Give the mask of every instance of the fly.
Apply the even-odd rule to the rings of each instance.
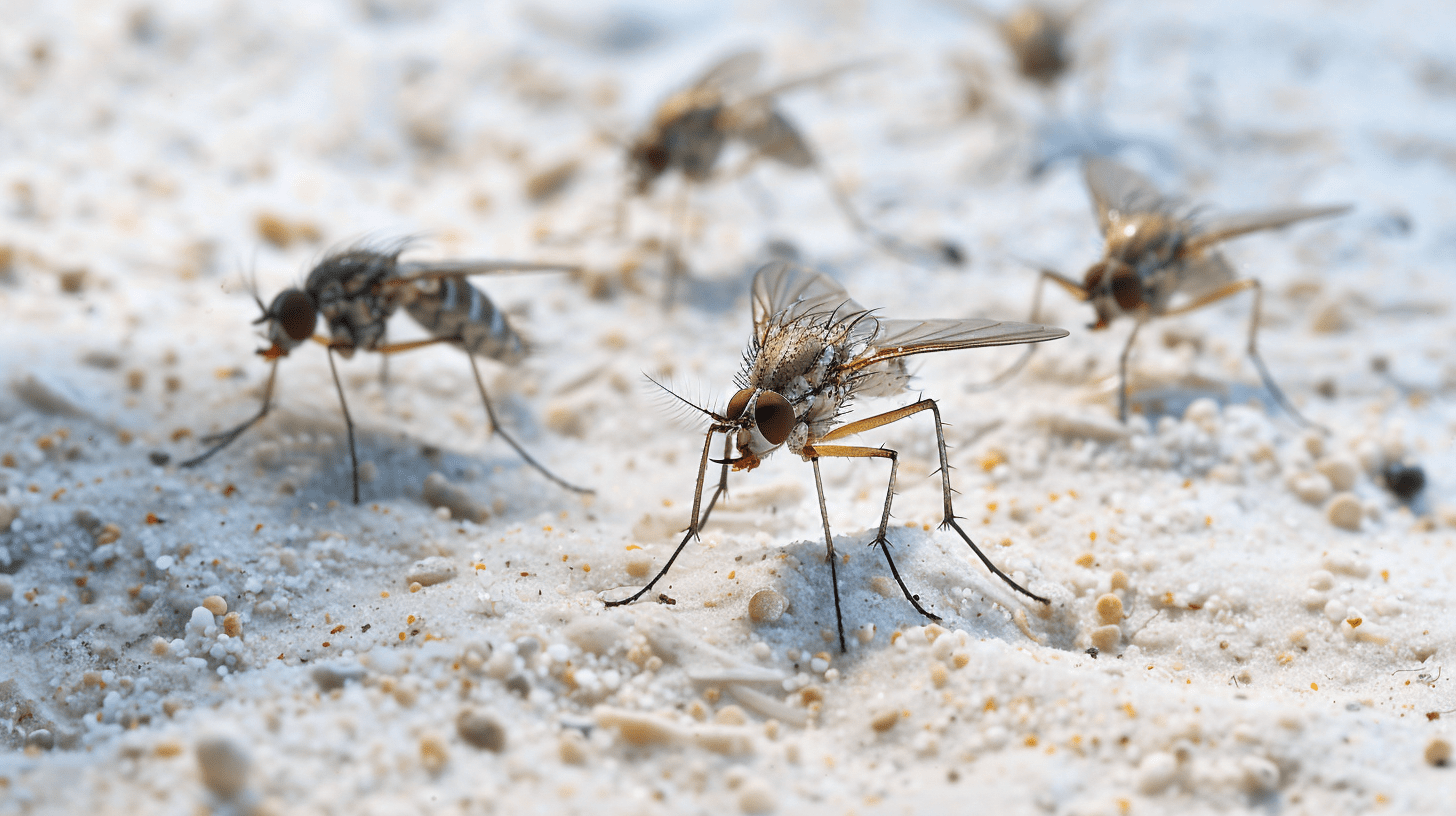
[[[302,288],[285,288],[266,306],[254,295],[263,314],[254,323],[264,325],[263,335],[270,344],[256,353],[272,364],[265,387],[262,406],[252,418],[227,431],[204,437],[202,441],[213,446],[181,465],[187,467],[197,466],[233,442],[271,410],[278,362],[310,338],[325,347],[345,421],[350,453],[354,504],[360,503],[359,472],[353,424],[334,360],[336,354],[348,360],[357,349],[390,355],[444,342],[465,351],[492,430],[500,435],[527,463],[553,482],[575,492],[593,492],[567,483],[540,464],[501,428],[475,362],[478,355],[513,366],[527,355],[526,343],[485,295],[466,280],[468,276],[533,271],[570,271],[575,267],[528,262],[479,260],[399,262],[404,243],[386,250],[357,247],[327,256],[310,272]],[[398,343],[386,342],[386,322],[401,306],[431,335],[428,339]],[[327,336],[313,334],[320,316],[327,323]]]
[[[1067,336],[1065,329],[981,319],[898,320],[880,319],[851,299],[845,290],[829,276],[787,263],[772,263],[757,271],[752,288],[754,331],[737,383],[739,388],[721,413],[698,408],[711,419],[700,460],[690,526],[671,557],[648,584],[627,598],[607,602],[608,607],[631,603],[646,594],[665,576],[689,542],[700,534],[719,498],[725,494],[729,471],[752,470],[780,446],[812,463],[831,573],[839,638],[842,652],[846,647],[837,581],[836,561],[819,467],[820,458],[877,458],[890,460],[889,482],[874,546],[878,545],[905,597],[917,611],[932,620],[938,620],[907,587],[891,558],[887,535],[899,455],[892,449],[830,444],[929,410],[934,419],[943,492],[943,527],[952,527],[991,571],[1015,590],[1045,604],[1048,600],[1025,589],[995,566],[957,523],[953,512],[946,446],[938,404],[930,398],[881,414],[841,425],[838,420],[855,397],[888,396],[904,392],[909,377],[904,358],[917,354],[977,347],[1039,342]],[[724,435],[724,456],[718,485],[703,509],[702,496],[714,433]]]
[[[1299,413],[1273,379],[1257,350],[1257,332],[1261,315],[1262,285],[1254,278],[1237,279],[1233,267],[1216,248],[1221,242],[1252,232],[1279,228],[1304,220],[1341,214],[1351,209],[1348,205],[1291,208],[1208,217],[1175,214],[1175,202],[1165,197],[1143,175],[1109,158],[1091,157],[1083,161],[1084,176],[1105,242],[1104,257],[1089,268],[1080,282],[1049,269],[1041,269],[1033,300],[1032,321],[1039,315],[1042,284],[1049,279],[1081,301],[1090,302],[1097,314],[1091,330],[1104,330],[1120,317],[1130,317],[1134,325],[1120,356],[1118,406],[1120,420],[1126,422],[1128,411],[1127,365],[1132,347],[1141,326],[1153,319],[1191,312],[1251,289],[1255,296],[1248,328],[1247,353],[1275,402],[1301,424],[1312,424]],[[990,383],[998,386],[1026,364],[1031,348],[1017,363]]]
[[[684,179],[673,205],[667,246],[668,300],[672,300],[677,280],[683,273],[680,250],[689,186],[709,181],[725,147],[736,140],[752,152],[744,167],[762,157],[795,168],[815,171],[824,182],[836,206],[855,232],[889,253],[922,264],[931,253],[876,230],[863,219],[806,138],[775,104],[776,97],[793,89],[824,82],[843,73],[869,65],[868,61],[857,61],[754,90],[749,88],[762,65],[762,54],[755,50],[739,51],[714,64],[686,88],[675,93],[659,106],[650,124],[628,147],[629,194],[647,196],[658,179],[676,170]],[[952,257],[947,249],[941,256]]]

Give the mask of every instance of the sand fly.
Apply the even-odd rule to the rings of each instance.
[[[1118,403],[1120,420],[1126,422],[1128,410],[1127,370],[1130,351],[1141,327],[1152,319],[1190,312],[1251,289],[1255,296],[1248,328],[1247,352],[1271,398],[1300,423],[1310,424],[1293,406],[1271,376],[1256,347],[1263,288],[1256,278],[1237,279],[1233,267],[1215,247],[1224,241],[1247,233],[1283,227],[1303,220],[1340,214],[1350,209],[1348,205],[1290,208],[1204,217],[1195,213],[1179,215],[1177,202],[1164,197],[1147,178],[1116,161],[1098,156],[1084,160],[1084,173],[1095,215],[1105,240],[1104,257],[1088,269],[1081,283],[1049,269],[1041,269],[1033,300],[1031,320],[1038,316],[1043,282],[1050,280],[1095,309],[1097,318],[1088,328],[1101,331],[1122,315],[1133,319],[1133,327],[1120,356]],[[1029,357],[1031,349],[1011,368],[991,383],[998,385],[1021,368]]]
[[[1012,54],[1018,73],[1027,79],[1049,88],[1070,67],[1071,59],[1067,43],[1072,26],[1088,9],[1092,2],[1088,0],[1069,10],[1059,10],[1036,3],[1026,3],[1005,17],[999,17],[976,3],[963,0],[952,0],[952,5],[995,27],[1000,37]]]
[[[844,73],[872,65],[870,61],[852,62],[762,88],[751,88],[762,64],[762,54],[754,49],[732,54],[714,64],[686,88],[673,94],[658,108],[649,126],[628,146],[629,195],[646,196],[658,179],[675,170],[684,179],[673,205],[667,249],[669,301],[682,270],[680,247],[690,185],[709,181],[727,144],[738,141],[751,152],[743,167],[763,158],[795,168],[812,170],[822,178],[834,202],[855,232],[891,254],[922,264],[933,254],[876,230],[860,215],[803,134],[776,106],[776,98],[787,91],[823,82]]]
[[[912,355],[967,348],[1041,342],[1066,336],[1067,332],[1054,327],[980,319],[894,320],[879,318],[851,299],[843,288],[829,276],[787,263],[772,263],[758,270],[752,285],[753,334],[737,381],[738,389],[721,412],[695,407],[711,420],[698,469],[690,527],[670,558],[648,584],[627,598],[607,602],[608,607],[631,603],[646,594],[664,577],[688,543],[699,535],[719,498],[725,494],[729,471],[753,470],[767,456],[782,446],[812,463],[831,573],[840,646],[846,649],[837,580],[836,560],[819,467],[821,457],[889,459],[889,480],[875,543],[880,548],[898,585],[914,608],[929,619],[938,620],[906,586],[891,557],[887,535],[899,455],[892,449],[833,444],[839,440],[928,411],[933,417],[938,448],[943,497],[942,527],[952,527],[990,570],[1017,591],[1045,604],[1049,601],[1025,589],[995,566],[962,529],[953,513],[947,451],[938,404],[930,398],[875,416],[842,424],[838,421],[856,397],[888,396],[905,392],[909,375],[904,358]],[[704,509],[702,497],[714,434],[724,434],[724,455],[719,482]]]
[[[346,425],[352,471],[353,501],[359,503],[359,471],[353,424],[334,360],[335,355],[349,359],[357,349],[389,355],[440,343],[450,344],[466,352],[492,431],[499,434],[526,462],[550,480],[570,490],[585,493],[592,491],[566,483],[534,459],[500,425],[474,359],[479,355],[512,366],[527,356],[526,343],[485,295],[466,280],[469,276],[536,271],[572,271],[575,267],[541,263],[483,260],[400,262],[405,242],[381,249],[355,247],[328,256],[313,268],[302,287],[282,290],[267,307],[254,295],[262,314],[254,323],[264,325],[263,335],[269,345],[256,353],[271,363],[260,410],[253,417],[230,430],[202,438],[211,447],[181,465],[187,467],[198,465],[237,439],[271,410],[278,362],[310,339],[325,347]],[[386,322],[401,306],[431,335],[428,339],[396,343],[386,342]],[[328,334],[321,336],[314,333],[320,316],[327,322]]]

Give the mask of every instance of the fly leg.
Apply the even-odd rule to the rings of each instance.
[[[1118,399],[1119,420],[1123,423],[1127,422],[1129,401],[1127,372],[1130,353],[1142,323],[1135,322],[1119,359],[1119,376]]]
[[[270,370],[264,393],[262,404],[258,412],[251,418],[230,430],[204,437],[200,440],[206,444],[213,444],[210,448],[197,456],[180,463],[182,467],[192,467],[200,464],[233,442],[254,424],[266,416],[270,411],[277,369],[277,361],[275,360]]]
[[[835,591],[836,613],[839,624],[841,650],[845,652],[842,619],[839,613],[839,599],[834,552],[819,472],[818,457],[870,458],[890,459],[890,470],[884,506],[877,534],[871,546],[878,546],[886,559],[892,574],[906,598],[916,610],[929,619],[938,622],[942,618],[924,609],[918,597],[909,590],[893,561],[887,534],[898,466],[898,453],[890,449],[831,445],[815,445],[805,450],[812,451],[820,504]]]
[[[353,502],[356,506],[360,503],[359,474],[354,428],[334,359],[334,346],[330,345],[327,350],[327,357],[335,386],[338,393],[345,422],[351,462]]]
[[[937,403],[931,399],[923,399],[914,404],[838,427],[821,437],[821,441],[830,441],[876,428],[895,422],[926,410],[931,411],[934,417],[943,487],[943,518],[941,528],[952,527],[991,572],[1013,589],[1044,604],[1050,604],[1049,600],[1031,592],[1020,585],[994,565],[957,522],[953,511],[947,449]],[[825,448],[816,444],[814,451],[822,453]],[[887,524],[887,515],[882,524]]]
[[[1089,300],[1089,294],[1083,286],[1075,281],[1052,270],[1043,268],[1040,272],[1035,288],[1029,320],[1032,323],[1039,323],[1043,286],[1049,279],[1081,301]],[[1028,344],[1015,363],[986,383],[973,385],[968,388],[968,392],[975,393],[993,390],[1003,385],[1020,372],[1028,363],[1039,344]]]
[[[691,181],[684,176],[673,201],[669,224],[669,233],[664,255],[666,282],[664,301],[665,306],[670,308],[675,302],[678,288],[687,274],[687,267],[682,255]]]
[[[729,464],[723,464],[719,483],[705,510],[700,517],[699,513],[713,434],[719,432],[725,432],[730,429],[713,426],[706,436],[696,483],[690,526],[667,562],[649,582],[637,592],[623,599],[604,601],[606,607],[622,606],[636,601],[653,588],[657,582],[665,576],[689,542],[697,538],[705,525],[719,497],[726,493]],[[731,444],[731,434],[727,441]]]
[[[524,450],[501,426],[496,416],[479,372],[475,357],[467,352],[467,356],[493,433],[498,433],[521,457],[524,461],[550,480],[565,488],[574,492],[588,494],[595,493],[591,489],[575,486],[565,481],[548,470]]]
[[[841,603],[837,579],[837,558],[834,547],[827,512],[818,457],[812,459],[820,511],[827,551],[827,558],[831,571],[831,580],[839,642],[842,653],[847,653],[847,644],[844,632]]]
[[[1170,315],[1190,312],[1249,289],[1255,291],[1248,332],[1247,354],[1255,366],[1266,389],[1277,404],[1301,425],[1326,430],[1320,426],[1306,419],[1293,405],[1272,377],[1257,350],[1257,332],[1260,324],[1263,292],[1260,282],[1256,279],[1249,278],[1232,282],[1165,314]]]

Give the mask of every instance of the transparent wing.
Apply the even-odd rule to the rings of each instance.
[[[1214,291],[1231,282],[1237,277],[1235,270],[1221,253],[1212,252],[1181,264],[1176,292],[1193,300]]]
[[[1085,181],[1091,196],[1095,216],[1104,234],[1121,215],[1166,209],[1167,200],[1147,178],[1117,161],[1102,156],[1090,156],[1085,159],[1083,165]]]
[[[541,272],[575,272],[581,269],[579,265],[545,263],[505,260],[451,260],[447,261],[420,261],[402,262],[397,265],[397,274],[391,279],[390,283],[405,283],[417,280],[426,280],[489,274],[511,274]]]
[[[878,66],[887,60],[880,57],[872,57],[853,60],[815,72],[787,79],[755,94],[751,99],[766,100],[783,93],[800,88],[825,82],[850,72]]]
[[[842,317],[865,312],[864,307],[854,301],[839,283],[827,275],[798,265],[784,262],[774,262],[761,267],[755,275],[751,290],[754,330],[760,341],[764,339],[771,321],[782,324],[808,314],[823,313],[836,313]]]
[[[879,329],[868,352],[845,365],[844,370],[857,370],[886,360],[918,354],[978,347],[1041,342],[1068,336],[1068,331],[1057,327],[986,319],[942,319],[938,320],[879,320]]]
[[[1194,233],[1188,244],[1190,250],[1198,250],[1243,234],[1263,230],[1280,228],[1307,219],[1343,214],[1353,208],[1349,205],[1314,207],[1294,207],[1275,210],[1228,214],[1195,222]]]
[[[746,84],[756,77],[762,65],[763,54],[758,49],[746,49],[725,56],[705,70],[689,87],[695,89],[731,90]]]

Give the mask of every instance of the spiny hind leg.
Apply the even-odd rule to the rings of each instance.
[[[814,445],[811,450],[816,457],[857,458],[877,458],[890,460],[890,469],[882,515],[873,546],[877,546],[884,555],[893,576],[905,597],[918,612],[933,621],[941,621],[940,617],[926,610],[920,602],[919,596],[911,592],[898,571],[891,555],[887,533],[898,468],[898,452],[890,449],[852,446]],[[828,535],[827,513],[825,520],[826,538]],[[824,499],[820,486],[820,501],[822,507]],[[816,479],[818,468],[816,459]]]
[[[955,520],[952,503],[952,491],[949,474],[948,456],[938,404],[933,399],[924,399],[911,405],[876,416],[867,418],[838,427],[821,438],[826,441],[858,433],[885,425],[927,410],[931,411],[934,419],[943,489],[943,514],[942,529],[948,526],[954,529],[980,559],[989,570],[1012,588],[1042,603],[1050,603],[1047,599],[1032,593],[1020,585],[994,565]],[[815,445],[815,451],[823,450],[823,446]],[[887,516],[884,521],[887,525]]]

